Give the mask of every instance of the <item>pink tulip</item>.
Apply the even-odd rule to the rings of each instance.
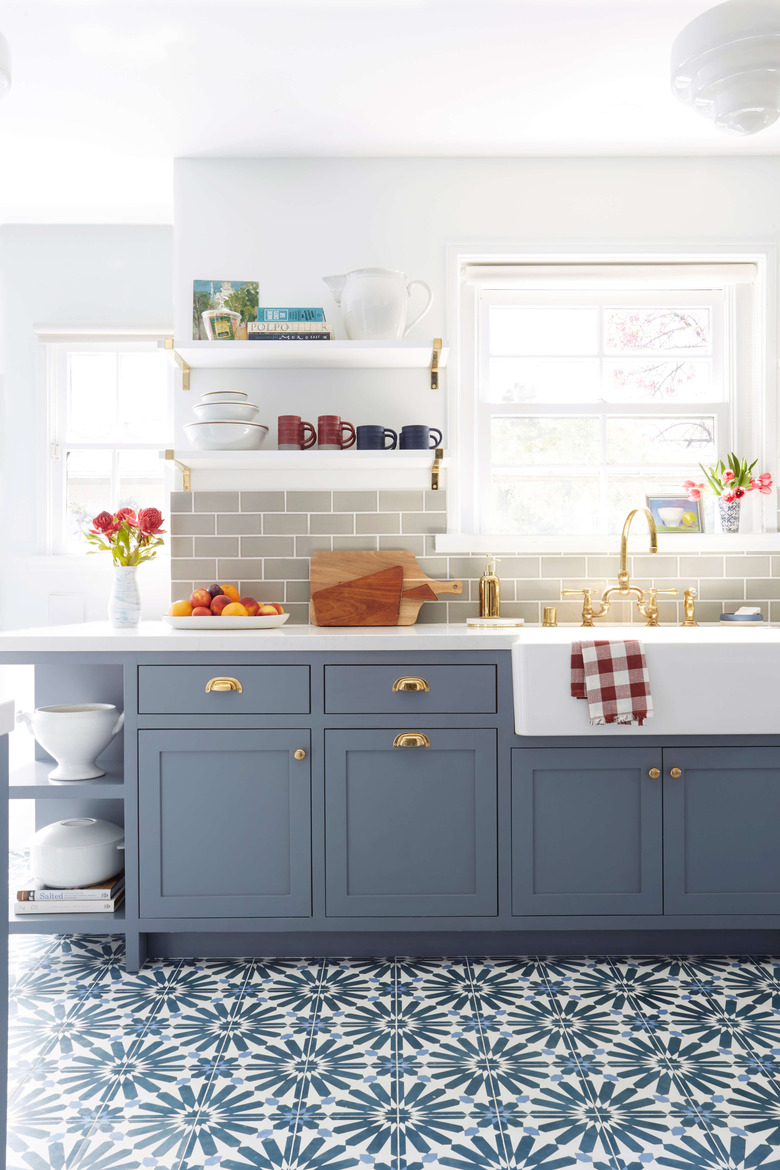
[[[773,482],[772,477],[770,473],[763,473],[758,477],[760,485],[771,487]]]
[[[729,491],[725,491],[721,494],[721,498],[724,502],[729,503],[734,502],[736,496],[734,492]]]
[[[744,497],[745,493],[744,489],[737,487],[734,493],[734,497],[738,500]]]
[[[700,500],[702,494],[700,489],[696,487],[692,487],[688,489],[687,498],[691,501],[695,501]]]
[[[724,484],[730,483],[735,477],[735,473],[730,469],[724,471],[722,478]]]

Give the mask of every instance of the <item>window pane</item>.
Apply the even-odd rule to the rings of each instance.
[[[115,438],[116,420],[116,359],[114,354],[71,353],[68,362],[68,395],[66,441],[101,442]]]
[[[707,308],[685,309],[652,308],[605,309],[605,348],[607,352],[617,353],[647,350],[653,351],[674,350],[688,351],[692,350],[707,351],[710,346],[710,313]]]
[[[489,363],[488,400],[494,402],[538,403],[562,403],[595,402],[601,399],[598,359],[580,361],[576,360],[492,358]]]
[[[632,509],[646,507],[646,495],[662,492],[680,492],[683,496],[682,481],[688,476],[678,475],[668,478],[656,476],[652,477],[640,476],[624,476],[609,477],[607,482],[608,524],[607,531],[611,534],[620,533],[627,515]],[[632,527],[632,537],[637,532],[642,533],[646,528],[646,521],[638,516]]]
[[[112,455],[110,451],[92,451],[71,451],[66,454],[66,539],[71,540],[79,537],[83,525],[102,510],[112,510],[113,504],[111,497],[111,471]]]
[[[594,478],[576,477],[543,477],[494,475],[492,487],[493,522],[491,526],[496,533],[549,534],[592,533],[600,530],[600,493],[598,481]]]
[[[556,464],[573,465],[592,465],[600,463],[602,457],[599,420],[593,418],[527,417],[520,418],[501,416],[492,418],[491,435],[491,461],[494,466],[536,466]]]
[[[716,419],[711,416],[684,418],[658,416],[654,418],[613,418],[607,420],[607,445],[608,463],[635,466],[675,465],[694,469],[699,462],[714,460],[716,456]]]
[[[136,510],[140,507],[155,506],[163,510],[163,495],[164,483],[163,464],[157,451],[136,451],[119,451],[119,500],[116,507],[131,507]]]
[[[154,352],[138,352],[119,355],[119,394],[118,403],[119,427],[118,442],[158,442],[163,444],[169,440],[170,432],[168,420],[168,366],[167,355]]]
[[[604,385],[606,402],[713,402],[722,400],[722,392],[712,384],[712,364],[706,360],[696,361],[628,358],[620,361],[605,361],[604,366],[605,381]]]
[[[490,353],[498,355],[585,355],[598,353],[598,310],[594,308],[581,308],[491,307],[489,311]]]

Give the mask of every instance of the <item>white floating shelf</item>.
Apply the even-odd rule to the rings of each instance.
[[[213,470],[242,471],[246,470],[297,471],[305,470],[324,471],[376,470],[411,471],[432,468],[435,450],[407,451],[358,451],[351,449],[345,451],[321,452],[315,450],[298,452],[266,451],[201,451],[178,449],[173,454],[176,461],[192,470]],[[446,467],[449,460],[445,457],[439,466]]]
[[[345,340],[323,341],[274,341],[262,342],[240,341],[174,341],[172,349],[190,369],[308,368],[408,368],[431,369],[434,341],[353,341]],[[438,363],[440,369],[447,365],[449,346],[442,346]]]

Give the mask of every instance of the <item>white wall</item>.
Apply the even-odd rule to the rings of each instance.
[[[78,612],[80,595],[86,619],[104,618],[111,559],[92,556],[74,564],[72,558],[43,558],[39,522],[46,509],[38,471],[45,457],[45,402],[41,355],[34,331],[35,325],[156,327],[171,321],[172,231],[170,227],[25,226],[0,227],[0,541],[2,572],[0,579],[0,624],[8,627],[47,624],[50,612]],[[157,615],[167,590],[165,565],[144,568],[142,592],[148,613]],[[68,595],[68,601],[48,601],[52,595]]]
[[[176,338],[190,338],[192,279],[259,279],[261,303],[323,305],[342,338],[341,317],[320,277],[366,266],[395,268],[428,282],[434,291],[434,308],[411,336],[448,338],[446,251],[450,243],[511,243],[516,245],[593,243],[600,245],[671,243],[776,242],[780,228],[780,158],[500,159],[180,159],[175,164],[174,261],[174,315]],[[190,406],[200,392],[218,385],[244,389],[262,406],[259,420],[269,424],[274,437],[276,414],[293,411],[315,421],[317,413],[336,412],[357,424],[423,422],[444,427],[447,446],[446,396],[429,390],[422,372],[262,371],[218,374],[204,371],[193,375],[193,396],[177,394],[177,445],[186,445],[180,424],[191,419]]]

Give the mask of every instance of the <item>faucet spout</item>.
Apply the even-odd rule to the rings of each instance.
[[[650,552],[655,555],[658,551],[657,528],[652,513],[647,507],[640,509],[633,509],[626,518],[621,535],[620,556],[620,563],[618,575],[618,581],[621,592],[627,591],[629,587],[629,575],[627,567],[627,544],[630,528],[634,517],[640,512],[644,514],[647,520],[650,537]]]

